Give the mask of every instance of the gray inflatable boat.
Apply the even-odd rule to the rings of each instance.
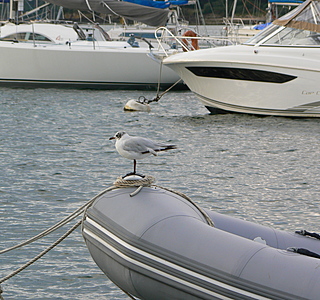
[[[292,299],[320,299],[320,260],[317,255],[320,251],[320,240],[306,235],[306,232],[296,233],[289,233],[201,209],[186,197],[169,190],[155,186],[131,187],[124,186],[111,189],[99,195],[85,214],[82,231],[88,248],[95,262],[113,282],[126,292],[140,299],[156,300],[161,299]]]

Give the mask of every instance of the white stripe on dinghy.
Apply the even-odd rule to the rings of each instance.
[[[178,271],[202,280],[214,285],[218,286],[222,288],[244,296],[251,297],[252,299],[265,300],[270,299],[232,286],[221,282],[190,270],[165,260],[147,252],[133,246],[124,241],[90,218],[86,217],[86,221],[113,240],[122,246],[129,250],[147,258],[167,266]],[[234,298],[230,298],[201,287],[190,282],[164,272],[127,256],[112,246],[92,232],[85,228],[84,227],[83,231],[90,236],[109,249],[117,255],[129,262],[145,269],[174,281],[193,288],[194,289],[212,296],[219,297],[219,299],[231,300]]]

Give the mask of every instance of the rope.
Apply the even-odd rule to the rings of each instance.
[[[31,243],[47,235],[68,223],[77,217],[88,209],[97,198],[101,196],[105,193],[112,190],[117,188],[116,186],[112,186],[99,193],[95,196],[89,201],[83,205],[67,217],[62,220],[53,226],[30,239],[12,247],[5,249],[0,251],[0,254],[16,249]],[[37,256],[30,260],[22,266],[14,271],[8,275],[0,279],[0,284],[4,282],[16,275],[34,263],[51,250],[59,244],[66,238],[78,227],[83,223],[83,219],[81,219],[64,234],[58,239],[43,251],[37,255]],[[3,291],[0,285],[0,300],[4,300],[2,296]],[[128,295],[132,299],[134,299],[129,293],[123,290],[124,293]]]
[[[155,185],[153,186],[155,186],[168,191],[176,194],[184,198],[185,199],[198,209],[201,214],[202,214],[209,226],[214,227],[215,227],[214,223],[213,222],[206,212],[190,198],[184,194],[180,192],[170,189]]]
[[[0,253],[1,254],[5,253],[12,250],[22,247],[31,243],[39,239],[44,237],[65,225],[77,217],[81,214],[82,214],[86,207],[90,206],[95,200],[96,199],[108,191],[113,189],[116,187],[109,187],[94,197],[89,201],[76,210],[68,216],[60,221],[58,223],[47,229],[35,236],[21,243],[6,249],[1,250]]]
[[[163,60],[161,60],[160,65],[160,67],[158,81],[157,93],[155,98],[150,100],[143,96],[140,96],[137,101],[138,102],[144,104],[148,104],[152,102],[158,102],[162,97],[162,96],[168,92],[182,80],[181,78],[179,79],[167,89],[163,92],[160,94],[159,95],[161,85],[161,81],[163,64]]]
[[[31,243],[47,235],[68,223],[83,213],[83,218],[74,225],[64,234],[58,239],[43,251],[22,266],[6,276],[0,279],[0,284],[11,278],[19,273],[34,263],[51,250],[59,244],[66,238],[78,227],[82,224],[83,226],[83,220],[85,216],[86,211],[98,197],[102,196],[105,193],[114,189],[120,188],[133,187],[138,187],[136,191],[129,196],[134,196],[144,187],[148,187],[153,186],[158,187],[162,189],[176,194],[182,197],[188,201],[198,209],[205,219],[210,226],[214,227],[214,224],[210,218],[205,211],[184,194],[170,189],[161,187],[153,184],[155,182],[155,178],[152,176],[146,176],[138,180],[127,180],[121,177],[118,177],[111,187],[108,188],[98,194],[89,201],[76,210],[71,214],[57,223],[53,226],[30,239],[14,246],[0,251],[0,254],[13,250]],[[135,299],[131,294],[120,288],[124,293],[132,299]],[[1,284],[0,287],[0,300],[3,300],[2,293]]]
[[[1,250],[0,253],[1,254],[5,253],[12,250],[22,247],[31,243],[39,239],[44,237],[58,229],[68,223],[72,220],[78,216],[83,212],[81,211],[74,215],[72,218],[72,216],[75,212],[73,214],[62,220],[58,223],[48,229],[33,237],[21,243],[6,249]]]
[[[118,188],[135,187],[146,186],[150,186],[154,181],[155,183],[155,178],[152,176],[151,176],[148,175],[143,178],[138,180],[127,180],[121,177],[118,177],[116,181],[113,184],[114,186]]]
[[[103,5],[108,9],[114,14],[117,16],[122,17],[113,10],[104,2],[102,2],[102,6]]]
[[[86,3],[89,10],[90,11],[92,11],[92,9],[90,5],[88,0],[85,0]]]
[[[314,238],[320,240],[320,234],[314,232],[314,233],[309,232],[305,230],[298,230],[300,231],[295,231],[296,234],[299,234],[305,236],[309,236]]]
[[[181,78],[176,81],[176,82],[163,92],[159,95],[157,92],[157,96],[153,99],[147,99],[146,97],[142,96],[139,97],[136,101],[143,104],[148,104],[152,102],[158,102],[162,97],[163,96],[168,92],[182,80]]]
[[[130,194],[130,196],[134,196],[135,195],[145,186],[151,186],[154,181],[155,183],[155,178],[152,176],[145,176],[144,178],[137,180],[128,180],[121,178],[123,177],[118,177],[116,181],[112,184],[117,187],[119,188],[134,187],[138,187],[138,189],[134,192]],[[158,187],[162,189],[176,194],[182,197],[192,204],[194,206],[195,206],[205,219],[209,226],[214,227],[214,223],[205,211],[193,201],[189,197],[182,193],[174,190],[162,187],[157,185],[153,185],[153,186]]]
[[[35,262],[55,247],[60,243],[76,229],[82,222],[82,220],[80,220],[62,236],[55,242],[35,257],[19,268],[10,274],[0,279],[0,284],[14,276],[22,271],[29,266]]]
[[[161,59],[159,71],[158,84],[157,90],[157,94],[156,98],[160,97],[159,96],[159,95],[161,84],[162,71],[163,65],[163,60]]]

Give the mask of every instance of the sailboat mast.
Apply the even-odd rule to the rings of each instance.
[[[227,21],[228,19],[228,0],[226,0],[226,8],[225,15]]]
[[[233,23],[233,21],[235,13],[237,2],[237,0],[234,0],[232,12],[231,19],[231,23]]]
[[[13,0],[10,0],[9,15],[9,20],[12,20],[14,18],[13,13]]]

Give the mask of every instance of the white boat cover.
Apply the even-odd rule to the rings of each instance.
[[[307,30],[320,33],[320,0],[308,0],[287,14],[274,21],[273,24],[288,27],[304,30]]]

